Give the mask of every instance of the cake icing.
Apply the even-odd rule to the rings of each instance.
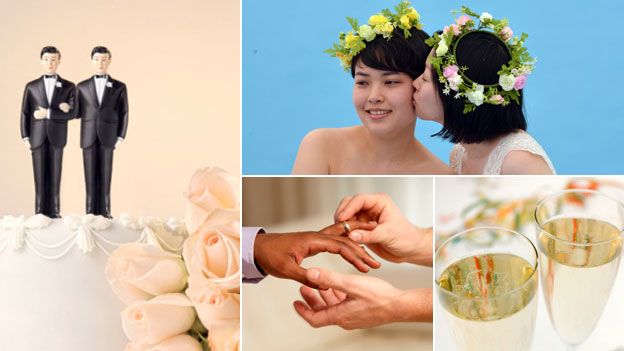
[[[0,220],[0,320],[0,350],[24,351],[37,350],[59,351],[76,350],[107,351],[124,349],[127,339],[120,325],[120,314],[125,306],[112,291],[104,273],[107,260],[111,252],[121,245],[133,242],[149,243],[170,251],[180,251],[186,232],[182,221],[152,217],[134,218],[124,214],[115,220],[93,215],[70,215],[55,220],[39,214],[30,217],[22,216],[6,216]]]

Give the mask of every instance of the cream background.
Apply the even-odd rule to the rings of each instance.
[[[76,84],[94,73],[90,60],[91,49],[98,44],[108,47],[112,53],[112,62],[109,68],[109,75],[127,84],[130,111],[127,138],[114,154],[112,189],[112,212],[115,217],[123,213],[138,215],[184,216],[184,200],[182,195],[194,170],[202,166],[217,165],[238,176],[240,172],[240,25],[239,2],[210,0],[180,1],[152,0],[115,1],[94,0],[16,1],[0,0],[0,75],[0,215],[34,214],[34,184],[30,151],[22,144],[19,124],[22,95],[25,83],[42,75],[39,53],[43,46],[54,45],[61,51],[62,60],[57,73]],[[79,147],[79,120],[71,120],[68,129],[68,142],[65,148],[61,189],[61,213],[83,213],[85,197],[82,151]]]
[[[406,217],[412,222],[420,226],[431,226],[433,222],[433,179],[429,177],[390,177],[368,178],[364,177],[286,178],[254,178],[246,177],[243,181],[243,226],[262,226],[269,232],[287,232],[317,230],[332,223],[334,211],[343,197],[363,192],[368,193],[384,192],[390,195]],[[301,299],[299,292],[300,282],[268,277],[257,284],[242,284],[243,350],[306,351],[327,350],[338,351],[433,350],[432,323],[395,323],[368,329],[347,331],[335,326],[313,329],[295,311],[292,304],[296,299]],[[379,259],[383,266],[366,274],[381,278],[402,289],[432,287],[432,268],[405,264],[396,264]],[[361,274],[337,255],[321,254],[304,260],[303,267],[322,267],[346,274]]]

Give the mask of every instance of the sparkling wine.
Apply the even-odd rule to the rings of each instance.
[[[538,237],[540,254],[540,269],[544,295],[552,323],[555,329],[563,341],[571,345],[578,345],[589,336],[598,322],[608,298],[616,276],[621,255],[621,241],[618,228],[607,222],[593,219],[574,217],[561,217],[545,222]]]
[[[488,254],[464,258],[452,264],[444,270],[438,279],[439,286],[444,292],[439,294],[440,300],[460,350],[529,350],[531,345],[537,306],[537,276],[532,265],[521,257],[510,254]]]

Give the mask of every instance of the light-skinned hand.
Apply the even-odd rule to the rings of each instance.
[[[392,262],[408,262],[416,264],[431,266],[433,262],[432,228],[420,228],[409,222],[389,196],[385,194],[358,194],[342,199],[334,215],[335,221],[339,223],[346,220],[374,221],[378,224],[374,229],[370,230],[360,228],[352,230],[349,236],[354,241],[364,244],[381,257]]]
[[[396,288],[382,279],[363,275],[346,275],[319,268],[310,268],[307,273],[308,279],[319,286],[319,290],[312,289],[306,286],[301,286],[300,293],[305,301],[294,301],[294,307],[297,313],[312,326],[316,328],[331,325],[337,325],[345,329],[367,328],[394,322],[432,321],[432,289],[417,289],[404,291]]]

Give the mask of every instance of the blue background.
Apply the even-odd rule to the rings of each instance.
[[[624,174],[624,161],[622,105],[624,101],[621,85],[624,81],[624,47],[622,5],[615,1],[595,1],[566,3],[559,1],[464,1],[412,1],[412,5],[420,12],[425,31],[430,34],[455,20],[450,11],[465,4],[478,13],[488,11],[496,18],[508,18],[515,34],[528,33],[527,47],[538,62],[524,89],[528,130],[542,145],[551,158],[559,174]],[[353,81],[350,75],[343,71],[338,60],[322,52],[335,42],[339,33],[350,29],[345,17],[355,17],[362,23],[383,8],[393,8],[399,1],[371,1],[343,0],[329,1],[243,0],[242,13],[243,131],[243,174],[290,174],[301,139],[310,131],[317,128],[343,127],[360,124],[352,104],[351,94]],[[418,120],[415,136],[447,164],[452,144],[431,136],[441,128],[439,124]]]

